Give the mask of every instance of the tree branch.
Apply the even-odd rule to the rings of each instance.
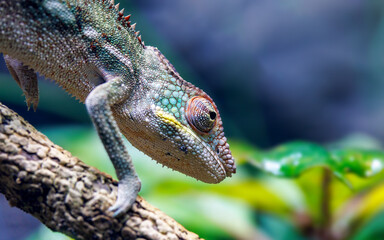
[[[120,218],[113,218],[112,213],[107,210],[116,199],[117,191],[117,182],[107,175],[92,167],[86,165],[78,159],[72,156],[69,152],[54,144],[45,136],[34,128],[21,117],[0,103],[0,192],[5,195],[11,206],[15,206],[34,216],[53,231],[58,231],[77,239],[134,239],[138,238],[149,239],[200,239],[197,235],[188,231],[174,220],[149,204],[142,198],[138,197],[131,210]]]

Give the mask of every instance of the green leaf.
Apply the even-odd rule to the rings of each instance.
[[[240,158],[240,162],[246,161],[261,170],[276,176],[295,178],[299,176],[307,170],[316,167],[327,167],[341,180],[349,186],[349,183],[346,177],[349,173],[362,177],[371,177],[383,171],[384,165],[384,151],[353,148],[337,148],[327,149],[317,144],[300,141],[286,143],[266,151],[262,151],[252,147],[248,144],[243,145],[238,142],[230,144],[234,146],[234,156]]]
[[[290,177],[296,177],[303,173],[304,171],[314,167],[321,166],[328,166],[330,165],[328,161],[330,160],[328,153],[324,148],[316,144],[304,142],[291,142],[286,144],[279,146],[269,151],[259,153],[255,157],[254,165],[257,166],[267,172],[277,176]]]
[[[357,175],[361,177],[370,177],[382,171],[384,166],[384,153],[380,151],[374,150],[368,150],[346,149],[342,149],[338,150],[331,150],[330,153],[333,162],[332,166],[337,174],[343,174],[352,173]]]
[[[316,144],[300,141],[292,142],[278,146],[270,150],[264,151],[259,150],[248,144],[244,144],[240,142],[231,142],[231,148],[236,159],[240,163],[245,161],[262,170],[276,176],[287,177],[297,177],[303,173],[304,171],[314,167],[323,166],[329,166],[330,157],[326,149]]]

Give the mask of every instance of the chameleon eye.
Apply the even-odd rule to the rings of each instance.
[[[190,99],[187,106],[186,111],[186,118],[191,127],[201,133],[208,133],[215,126],[217,117],[217,112],[216,108],[213,104],[209,99],[202,97],[198,96]]]

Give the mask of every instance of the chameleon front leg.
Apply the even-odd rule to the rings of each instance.
[[[125,100],[130,91],[129,86],[119,77],[107,77],[107,82],[99,85],[93,89],[86,99],[85,103],[88,111],[105,148],[114,166],[119,182],[117,199],[115,203],[109,210],[114,212],[114,217],[130,209],[136,198],[141,187],[141,183],[136,173],[130,156],[124,144],[120,131],[111,111],[111,106]]]

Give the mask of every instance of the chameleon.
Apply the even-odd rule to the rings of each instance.
[[[213,100],[202,90],[183,79],[173,66],[157,48],[145,45],[130,19],[131,15],[124,15],[124,10],[111,0],[0,0],[0,50],[11,74],[24,93],[28,109],[31,105],[36,110],[39,101],[38,90],[37,72],[46,78],[51,79],[71,95],[84,103],[95,128],[114,167],[119,181],[116,200],[109,210],[116,216],[128,211],[134,202],[141,188],[141,182],[136,172],[130,156],[123,142],[123,136],[135,147],[159,163],[170,168],[207,183],[218,183],[236,172],[236,165],[225,136],[221,117]]]

